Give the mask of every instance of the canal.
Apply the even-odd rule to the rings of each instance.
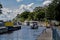
[[[30,26],[21,26],[23,27],[19,30],[14,31],[10,33],[2,34],[0,34],[0,40],[36,40],[37,38],[42,32],[45,28],[46,27],[40,27],[37,29],[30,29]]]
[[[53,40],[60,40],[60,30],[59,29],[55,27],[56,28],[53,28],[52,32],[53,30]]]

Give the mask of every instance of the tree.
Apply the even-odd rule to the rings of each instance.
[[[1,8],[3,8],[1,3],[0,5],[0,14],[2,14],[2,12]]]
[[[60,15],[59,9],[60,10],[59,4],[60,6],[60,1],[58,0],[52,0],[54,1],[50,4],[49,5],[47,12],[47,16],[49,20],[55,19],[54,20],[60,20],[60,19],[59,19]]]
[[[28,16],[28,20],[34,20],[34,15],[35,17],[34,12],[30,12]]]
[[[18,21],[18,19],[21,21],[25,21],[27,19],[30,12],[24,11],[23,13],[19,14],[16,16]]]
[[[55,10],[56,14],[56,18],[55,16],[56,20],[60,21],[60,2],[59,2],[56,7]]]
[[[25,21],[26,20],[31,21],[29,20],[37,21],[41,21],[39,20],[44,19],[45,15],[45,12],[43,7],[36,7],[33,12],[28,12],[26,11],[20,14],[19,14],[16,16],[17,20],[20,19],[20,21]]]
[[[34,10],[35,14],[34,19],[40,21],[42,19],[44,19],[45,15],[44,8],[42,7],[36,7]]]

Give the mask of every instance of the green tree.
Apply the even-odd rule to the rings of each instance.
[[[17,15],[20,19],[20,21],[25,21],[27,19],[30,12],[25,11],[19,15]]]
[[[28,16],[28,20],[34,20],[34,15],[35,17],[34,12],[30,12]]]
[[[31,21],[29,20],[41,21],[39,20],[44,19],[45,15],[45,12],[43,7],[36,7],[33,12],[28,12],[26,11],[20,14],[19,14],[16,16],[17,20],[20,19],[20,21],[25,21],[26,20]]]
[[[0,14],[2,14],[2,12],[1,8],[3,8],[1,3],[0,5]]]
[[[58,0],[52,0],[54,1],[50,4],[49,4],[47,12],[47,16],[49,20],[55,19],[53,20],[60,20],[56,18],[60,18],[59,17],[60,14],[58,10],[60,9],[58,6],[59,6],[60,1]]]
[[[55,9],[56,17],[55,16],[56,20],[60,21],[60,0],[59,2],[58,0],[57,5]]]
[[[45,15],[44,8],[42,7],[36,7],[34,10],[35,14],[34,19],[40,21],[42,19],[44,19]]]

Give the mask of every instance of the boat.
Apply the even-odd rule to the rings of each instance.
[[[35,22],[31,22],[31,29],[38,29],[38,23],[34,21]]]
[[[5,25],[8,29],[8,31],[12,31],[16,30],[21,29],[21,25],[17,25],[19,24],[16,22],[7,21],[6,23],[5,21]]]
[[[8,31],[7,27],[4,26],[4,21],[2,20],[0,20],[0,33],[3,33]]]
[[[29,26],[30,24],[31,29],[38,29],[39,25],[38,27],[38,21],[29,21]]]
[[[23,25],[19,22],[14,22],[14,26],[13,26],[15,30],[17,30],[21,29],[21,25]]]
[[[8,31],[7,27],[0,27],[0,33],[4,33],[8,32]]]

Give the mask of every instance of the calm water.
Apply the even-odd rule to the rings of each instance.
[[[60,40],[60,30],[58,28],[54,28],[53,31],[53,39],[56,40]]]
[[[9,34],[4,34],[0,35],[0,40],[36,40],[36,39],[42,32],[45,28],[43,27],[39,27],[39,28],[35,30],[36,29],[33,30],[32,28],[31,30],[29,26],[22,26],[22,29],[15,31]]]

